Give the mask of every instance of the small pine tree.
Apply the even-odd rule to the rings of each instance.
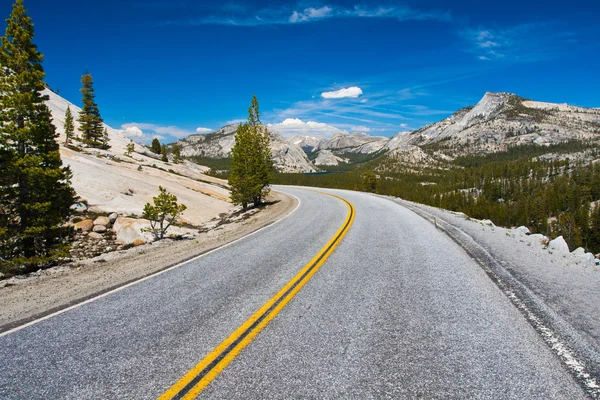
[[[169,192],[164,188],[159,185],[159,194],[157,197],[153,197],[153,205],[149,203],[146,204],[143,211],[143,218],[148,219],[151,225],[151,228],[145,231],[151,231],[154,235],[156,239],[163,239],[165,234],[171,225],[176,225],[177,218],[188,208],[185,205],[177,203],[177,197]]]
[[[229,184],[231,188],[231,199],[234,204],[240,204],[245,211],[251,201],[256,206],[260,204],[268,193],[274,170],[270,147],[270,139],[267,129],[260,123],[260,114],[258,101],[255,95],[249,108],[248,123],[238,125],[235,138],[235,144],[232,149],[231,167],[229,179]]]
[[[65,144],[70,144],[74,134],[74,123],[72,114],[69,105],[65,113],[64,127],[65,137]]]
[[[105,149],[109,149],[110,148],[109,141],[110,140],[109,136],[108,129],[105,127],[103,131],[102,143],[101,148]]]
[[[83,98],[83,107],[79,114],[80,129],[84,143],[92,147],[100,148],[105,146],[103,122],[102,118],[101,118],[98,106],[95,102],[95,92],[93,86],[92,74],[87,73],[81,77],[82,86],[81,91]]]
[[[131,155],[134,151],[135,149],[135,145],[133,141],[129,141],[131,142],[127,144],[125,153],[124,154],[129,157],[131,157]]]
[[[161,145],[157,137],[152,140],[151,149],[151,151],[156,154],[161,154]]]
[[[181,161],[181,152],[180,147],[178,144],[174,144],[172,148],[173,160],[174,163],[177,164]]]
[[[69,232],[62,225],[69,215],[75,194],[70,185],[71,170],[62,166],[57,140],[58,136],[48,108],[45,103],[49,98],[41,93],[46,87],[44,80],[45,74],[42,65],[43,56],[32,42],[34,35],[33,24],[23,5],[23,0],[16,0],[7,23],[6,34],[1,38],[0,55],[0,248],[1,272],[23,273],[67,254]]]
[[[366,192],[376,193],[377,191],[377,178],[376,174],[372,171],[367,171],[361,176],[362,184],[361,182],[362,190]]]
[[[161,161],[166,162],[168,162],[168,151],[167,146],[163,144],[161,147]]]

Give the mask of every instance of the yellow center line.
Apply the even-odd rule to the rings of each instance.
[[[355,214],[354,206],[343,198],[323,192],[316,192],[340,199],[348,206],[348,214],[344,222],[337,232],[310,262],[275,295],[236,330],[162,395],[158,400],[185,399],[195,399],[208,385],[264,328],[286,305],[294,297],[331,255],[347,233],[354,222]]]

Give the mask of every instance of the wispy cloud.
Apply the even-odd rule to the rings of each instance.
[[[311,5],[305,3],[294,5],[283,5],[271,6],[250,10],[242,6],[237,7],[233,2],[227,4],[199,17],[182,20],[171,20],[166,24],[185,25],[222,25],[245,26],[274,25],[301,24],[335,18],[381,18],[396,19],[401,21],[414,20],[435,20],[450,21],[452,17],[449,11],[439,10],[425,10],[413,8],[406,5],[394,5],[390,6],[376,5],[357,5],[351,6],[315,4]]]
[[[519,25],[494,29],[488,28],[466,29],[462,33],[468,44],[467,50],[473,54],[478,60],[485,61],[528,62],[547,60],[558,57],[570,42],[575,39],[569,37],[565,38],[565,33],[560,31],[559,27],[551,23],[528,23]]]
[[[196,129],[196,133],[203,134],[209,133],[215,131],[212,129],[203,127],[199,127]]]

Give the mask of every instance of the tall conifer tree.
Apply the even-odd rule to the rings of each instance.
[[[272,180],[274,169],[270,146],[270,139],[267,128],[261,124],[260,117],[259,104],[255,94],[248,110],[249,115],[247,123],[239,125],[235,137],[235,144],[232,150],[231,171],[229,179],[231,190],[231,199],[234,204],[241,204],[245,211],[251,202],[256,206],[262,203],[269,190],[269,186]]]
[[[80,129],[84,143],[92,147],[101,148],[106,148],[107,144],[104,139],[104,133],[103,120],[101,117],[98,105],[95,102],[95,91],[93,87],[93,79],[91,74],[87,73],[81,77],[82,87],[81,88],[83,107],[79,114]]]
[[[162,148],[158,138],[154,138],[152,141],[151,145],[151,149],[153,153],[157,154],[161,154],[162,150]]]
[[[0,57],[0,145],[0,256],[4,262],[4,272],[26,272],[28,267],[48,262],[65,253],[67,232],[60,226],[68,216],[70,207],[74,200],[74,192],[70,185],[71,172],[68,167],[63,167],[60,157],[56,129],[52,123],[51,114],[45,103],[49,97],[42,93],[46,86],[44,81],[45,74],[42,65],[43,56],[32,42],[34,35],[33,24],[24,7],[23,0],[16,0],[7,23],[5,36],[1,37]]]
[[[74,122],[72,114],[69,105],[65,113],[64,127],[65,135],[65,144],[70,144],[71,140],[73,139],[74,131]]]

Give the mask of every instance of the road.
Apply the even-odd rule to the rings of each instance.
[[[245,323],[296,278],[301,270],[318,261],[314,259],[347,224],[347,231],[320,268],[310,271],[291,295],[272,309],[276,311],[259,322],[264,325],[235,342],[244,345],[221,357],[228,365],[209,371],[200,397],[217,399],[310,398],[432,398],[572,399],[585,398],[584,392],[523,317],[480,268],[458,245],[417,215],[388,200],[361,193],[328,190],[352,203],[356,217],[350,227],[350,207],[338,198],[296,188],[280,188],[300,198],[299,208],[284,220],[242,240],[169,271],[0,338],[0,399],[130,399],[181,398],[194,394],[193,384],[183,392],[179,391],[192,377],[223,349],[226,339],[235,340]]]

